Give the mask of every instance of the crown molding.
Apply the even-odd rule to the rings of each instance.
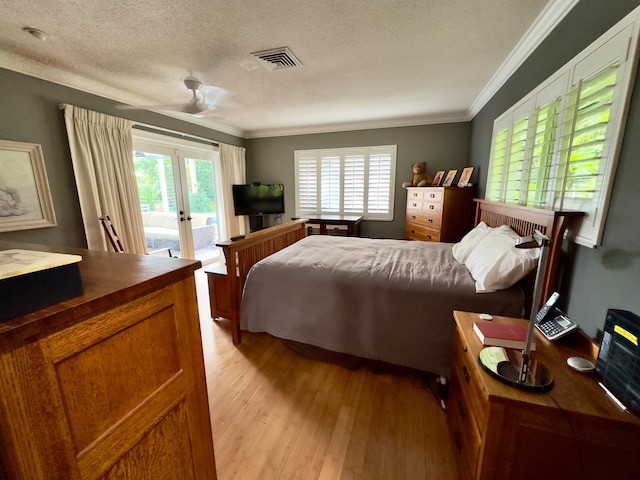
[[[402,118],[386,119],[381,119],[369,121],[337,123],[331,124],[269,129],[255,130],[246,131],[244,138],[249,139],[298,135],[330,133],[349,131],[379,129],[449,123],[466,122],[472,119],[467,112],[450,113],[418,116]]]
[[[524,62],[567,15],[580,0],[551,0],[528,30],[472,104],[468,112],[469,117],[473,118],[489,101]]]

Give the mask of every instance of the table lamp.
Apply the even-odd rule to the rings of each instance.
[[[531,349],[534,333],[537,313],[539,308],[542,285],[544,279],[550,239],[549,237],[536,230],[533,236],[519,237],[516,241],[515,248],[542,248],[537,269],[527,336],[524,349],[520,352],[499,347],[487,347],[482,349],[479,355],[479,361],[486,370],[499,380],[516,388],[529,391],[548,391],[552,387],[553,377],[545,366],[531,357]]]

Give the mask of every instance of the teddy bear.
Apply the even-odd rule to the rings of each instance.
[[[402,188],[413,187],[420,187],[424,186],[431,185],[433,179],[426,170],[426,161],[421,163],[413,163],[412,168],[413,175],[411,181],[402,183]]]

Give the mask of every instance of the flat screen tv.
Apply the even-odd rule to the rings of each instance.
[[[253,216],[257,215],[278,214],[284,213],[284,186],[281,184],[256,184],[236,185],[232,185],[232,189],[234,205],[235,215],[244,215]]]

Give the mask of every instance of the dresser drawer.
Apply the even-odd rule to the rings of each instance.
[[[462,468],[460,472],[462,478],[475,478],[475,474],[482,444],[482,439],[474,421],[471,417],[471,413],[462,392],[461,380],[456,377],[452,377],[450,382],[449,397],[447,404],[447,423],[453,439],[456,454],[461,458],[458,464]]]
[[[442,211],[442,204],[441,202],[433,201],[426,201],[426,200],[422,202],[422,211],[430,213],[436,213],[440,214]]]
[[[406,222],[414,224],[422,225],[435,230],[439,230],[441,223],[441,214],[436,214],[426,213],[422,211],[411,211],[406,214]]]
[[[453,376],[459,379],[462,395],[478,430],[482,430],[486,419],[488,405],[481,388],[479,375],[482,373],[478,371],[477,363],[477,359],[472,356],[464,339],[458,331],[454,349]]]
[[[405,230],[405,238],[422,241],[440,241],[440,231],[418,224],[407,222]]]
[[[425,189],[421,188],[416,188],[409,190],[407,196],[407,200],[423,200],[425,196]]]
[[[442,203],[444,194],[444,190],[440,189],[428,189],[424,191],[423,195],[423,199],[427,201],[432,202]]]
[[[408,199],[407,202],[406,208],[407,212],[411,211],[416,212],[421,212],[423,208],[423,202],[422,200],[414,199]]]

